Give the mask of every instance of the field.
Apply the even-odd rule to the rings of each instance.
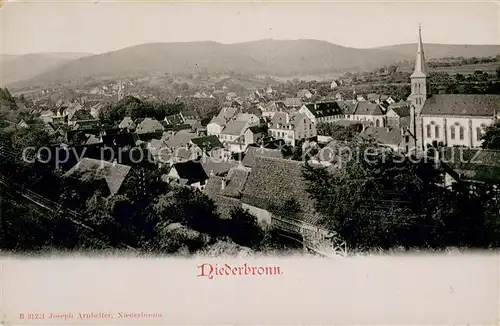
[[[485,63],[465,65],[460,66],[448,67],[444,67],[430,68],[430,72],[445,72],[449,74],[456,74],[458,73],[466,75],[469,74],[473,74],[477,70],[490,73],[495,73],[496,69],[500,67],[500,62],[492,62],[490,63]],[[405,72],[413,72],[413,66],[406,65],[404,66],[400,66],[400,71]]]

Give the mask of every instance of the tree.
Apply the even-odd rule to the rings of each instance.
[[[436,245],[437,241],[435,234],[440,225],[441,216],[439,207],[442,203],[443,191],[438,185],[443,176],[429,163],[424,162],[414,163],[401,157],[389,150],[382,149],[372,140],[355,140],[347,144],[352,153],[362,153],[358,159],[343,159],[342,168],[334,173],[324,168],[306,165],[304,176],[308,183],[308,191],[316,201],[316,208],[324,217],[324,221],[352,247],[363,249],[378,247],[387,249],[398,246],[413,247],[424,247]]]
[[[336,124],[328,123],[319,123],[317,127],[317,131],[318,135],[329,136],[336,140],[344,141],[348,141],[353,139],[357,133],[356,130],[359,125],[355,124],[351,126],[344,126]]]
[[[482,146],[485,150],[486,149],[500,150],[500,121],[496,121],[495,123],[487,127],[482,137],[483,142]]]
[[[258,224],[256,217],[248,211],[240,207],[231,210],[231,218],[228,222],[229,225],[226,228],[228,235],[235,243],[252,248],[253,249],[258,249],[260,246],[264,237],[264,232]]]

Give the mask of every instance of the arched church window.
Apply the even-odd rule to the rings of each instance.
[[[463,140],[464,138],[464,127],[460,126],[460,131],[459,129],[460,135],[460,140]]]
[[[450,135],[451,139],[455,139],[455,126],[451,126],[450,129]]]
[[[435,128],[435,138],[439,138],[440,136],[440,129],[438,125],[436,125]]]
[[[427,128],[427,138],[431,138],[432,137],[431,132],[431,125],[427,125],[426,130]]]
[[[477,127],[476,129],[476,133],[477,141],[480,141],[482,137],[482,132],[481,127]]]
[[[380,123],[378,119],[376,121],[376,127],[380,127]]]

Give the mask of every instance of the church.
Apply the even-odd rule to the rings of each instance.
[[[486,127],[500,117],[500,95],[470,94],[429,94],[429,71],[425,59],[420,26],[419,30],[415,68],[411,76],[411,93],[408,99],[410,103],[410,131],[414,139],[414,146],[417,151],[424,150],[427,145],[434,142],[441,143],[448,147],[461,146],[472,148],[480,147],[482,143],[481,138]]]

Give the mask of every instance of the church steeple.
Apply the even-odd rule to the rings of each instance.
[[[422,41],[421,30],[421,26],[419,23],[419,29],[417,47],[417,52],[414,71],[411,77],[418,77],[422,78],[423,77],[427,77],[427,67],[425,59],[424,50]]]
[[[422,138],[423,134],[421,116],[422,109],[428,96],[428,90],[427,75],[428,71],[425,59],[424,51],[421,33],[421,27],[419,24],[416,61],[414,71],[410,77],[411,81],[411,91],[410,98],[411,102],[410,123],[410,128],[416,140],[415,145],[417,149],[423,148]]]

